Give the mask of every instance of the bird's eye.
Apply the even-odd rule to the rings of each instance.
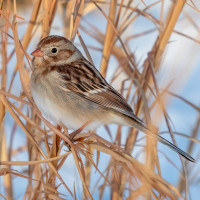
[[[52,47],[51,52],[55,54],[55,52],[56,54],[58,50],[57,49],[57,48],[53,48]]]

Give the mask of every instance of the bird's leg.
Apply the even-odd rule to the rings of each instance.
[[[68,134],[68,131],[64,125],[64,124],[61,123],[62,127],[63,127],[64,131],[67,135],[66,135],[72,142],[73,144],[74,140],[74,137],[82,131],[90,122],[89,120],[88,122],[87,122],[82,126],[78,129],[74,131],[70,134]],[[64,140],[64,143],[68,148],[70,152],[71,148],[70,145],[66,142]]]
[[[72,141],[73,142],[74,142],[73,138],[83,130],[90,122],[89,120],[88,122],[87,122],[84,124],[78,129],[74,131],[70,134],[70,138]]]
[[[68,130],[62,122],[60,122],[61,124],[62,129],[63,128],[65,136],[71,140],[69,135]],[[67,148],[69,149],[70,152],[71,148],[70,145],[65,141],[64,140],[64,145],[68,147]]]

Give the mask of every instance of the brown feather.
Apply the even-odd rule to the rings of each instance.
[[[64,90],[68,90],[75,93],[80,96],[84,98],[101,106],[106,109],[110,109],[116,112],[119,112],[130,117],[143,124],[143,121],[136,116],[134,114],[132,109],[127,103],[123,96],[118,93],[114,88],[109,85],[106,81],[96,69],[90,62],[84,59],[68,64],[55,67],[52,66],[52,70],[56,70],[64,80],[64,85],[62,86]]]

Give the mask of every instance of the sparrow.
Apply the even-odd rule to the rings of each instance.
[[[33,57],[32,63],[31,86],[31,92],[36,105],[46,118],[52,121],[56,124],[64,124],[68,129],[76,130],[85,125],[84,130],[93,130],[102,125],[111,124],[115,124],[128,126],[136,128],[145,133],[150,135],[154,135],[160,142],[166,145],[190,161],[195,162],[195,159],[173,144],[159,135],[147,128],[142,120],[137,117],[122,95],[117,92],[112,86],[107,83],[100,73],[82,54],[74,45],[71,41],[61,36],[53,35],[43,38],[38,44],[36,50],[31,53]]]

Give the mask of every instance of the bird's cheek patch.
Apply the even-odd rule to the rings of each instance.
[[[73,51],[66,49],[65,50],[61,50],[59,53],[59,59],[64,59],[64,60],[70,57],[74,54],[74,51]]]

